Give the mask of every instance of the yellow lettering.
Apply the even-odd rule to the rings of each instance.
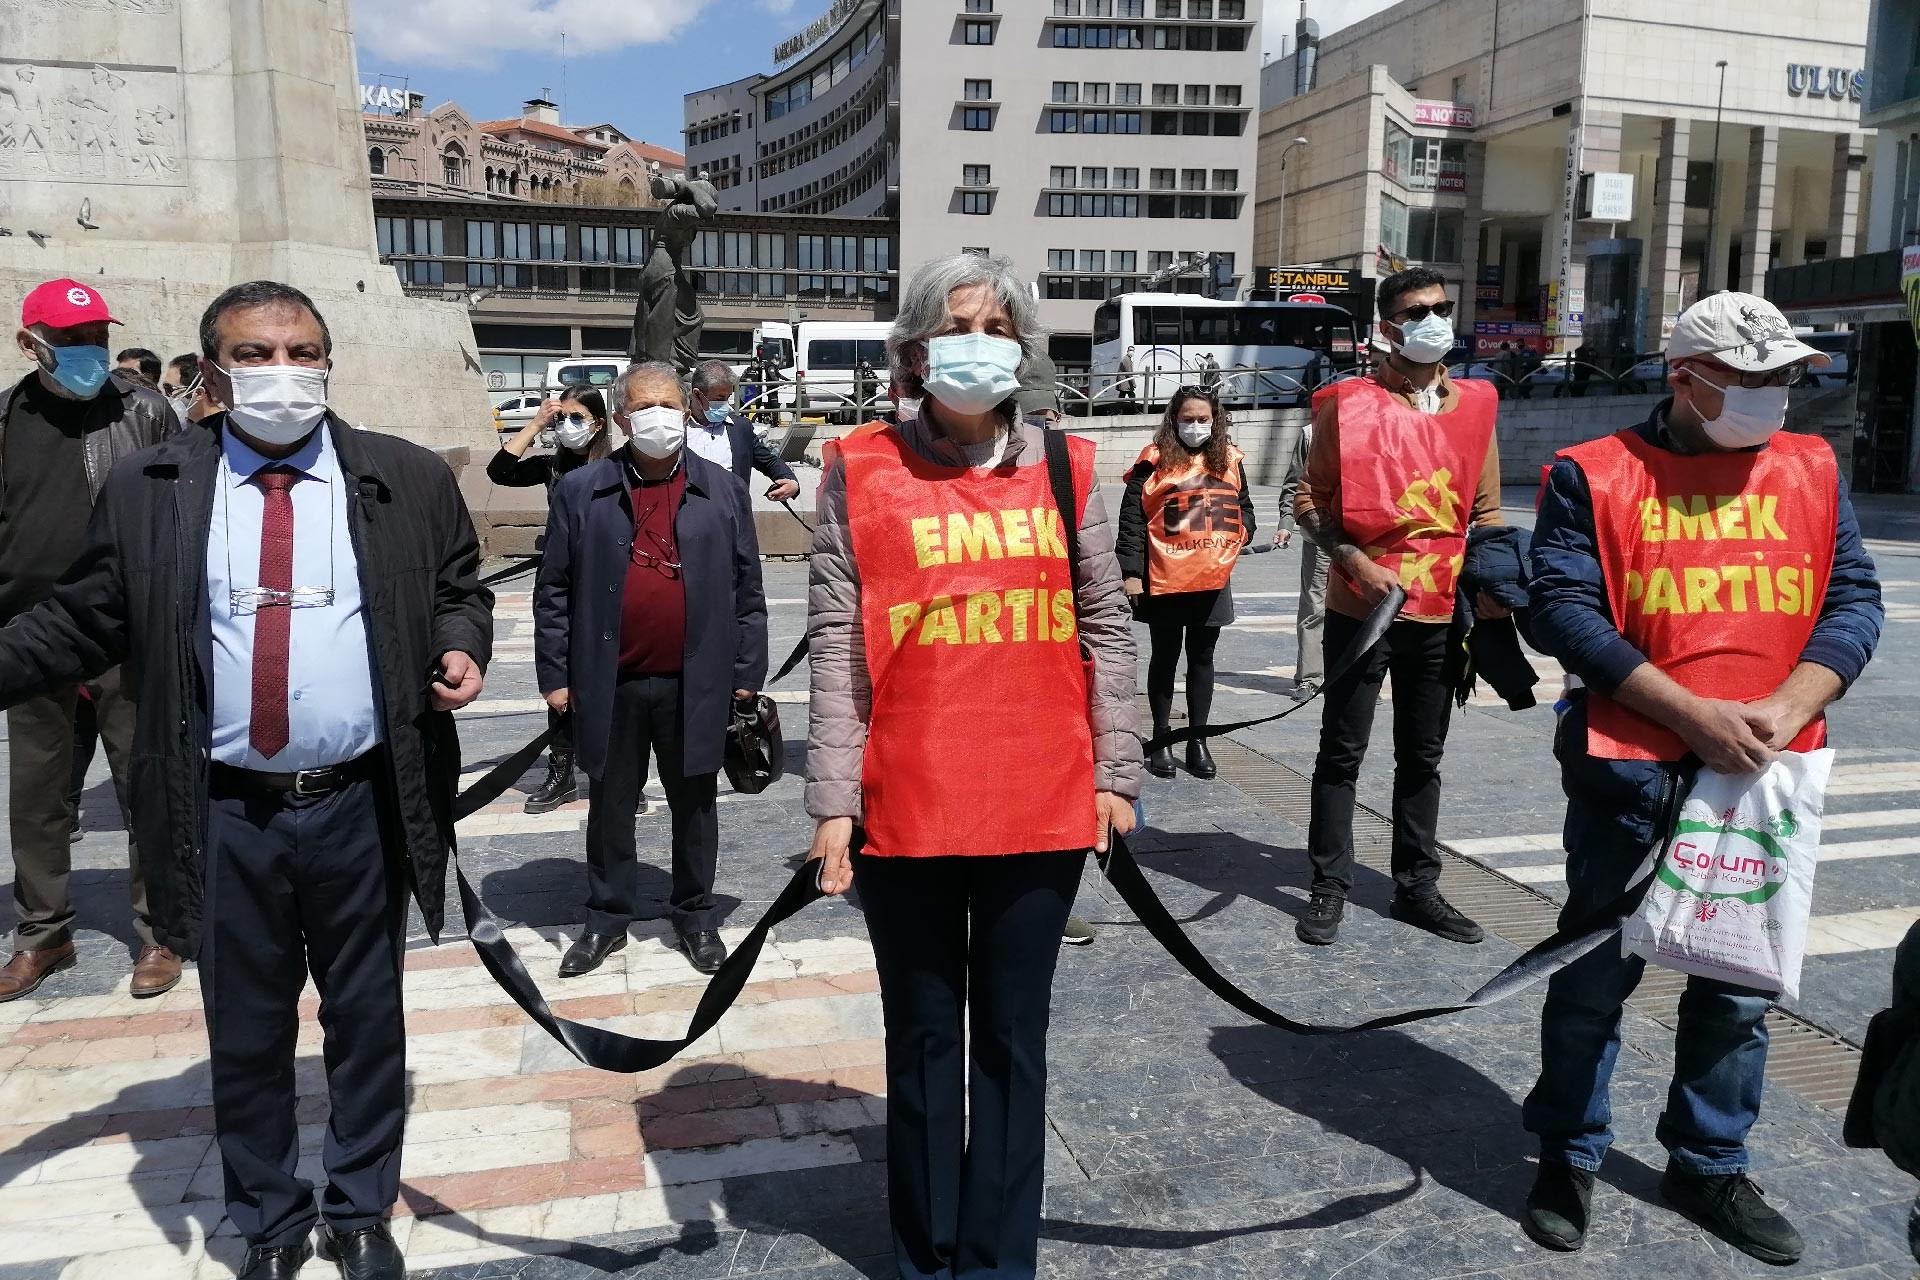
[[[999,643],[1003,640],[997,624],[1002,611],[1001,598],[997,593],[970,593],[966,599],[965,614],[965,644]]]
[[[1814,575],[1811,569],[1802,569],[1804,584],[1802,590],[1803,613],[1809,616],[1814,616],[1816,612],[1816,607],[1821,601],[1817,600],[1814,591]]]
[[[1009,590],[1005,594],[1005,604],[1007,609],[1012,612],[1012,639],[1016,642],[1024,642],[1028,640],[1029,626],[1029,610],[1033,608],[1035,593],[1030,589],[1021,588]]]
[[[1744,495],[1747,508],[1750,536],[1756,539],[1765,538],[1786,541],[1788,537],[1776,519],[1778,499],[1775,495],[1750,495]]]
[[[1063,534],[1061,515],[1057,510],[1050,508],[1036,508],[1031,512],[1039,556],[1066,559],[1068,554]]]
[[[1721,578],[1731,590],[1731,612],[1747,612],[1747,586],[1753,576],[1752,566],[1740,565],[1724,566],[1720,571]]]
[[[951,596],[939,596],[930,602],[918,636],[918,643],[923,646],[931,645],[937,640],[950,644],[962,643],[959,623]]]
[[[1639,572],[1631,570],[1627,572],[1625,585],[1626,595],[1626,601],[1630,603],[1640,600],[1644,594],[1645,584],[1643,577]]]
[[[917,601],[891,606],[888,612],[893,645],[897,648],[903,640],[906,634],[922,617],[922,607]]]
[[[1076,634],[1075,598],[1073,592],[1066,590],[1054,592],[1051,603],[1052,623],[1052,638],[1058,640],[1072,640]]]
[[[1718,599],[1719,575],[1714,569],[1703,567],[1686,567],[1683,571],[1685,595],[1685,613],[1692,614],[1706,612],[1722,612]]]
[[[938,517],[923,517],[913,519],[911,523],[912,538],[918,567],[922,569],[941,565],[946,562],[939,543],[940,534]]]
[[[1035,640],[1045,641],[1050,639],[1048,627],[1049,592],[1042,587],[1036,592],[1035,625]]]
[[[1665,567],[1654,568],[1649,576],[1642,614],[1650,615],[1660,612],[1679,612],[1681,608],[1680,596],[1671,570]]]
[[[1010,558],[1033,558],[1036,554],[1032,540],[1032,533],[1028,513],[1022,510],[1009,510],[1000,513],[1004,534],[1005,554]]]
[[[946,557],[949,563],[1002,558],[1003,553],[998,533],[991,513],[979,512],[969,516],[959,512],[948,515]]]
[[[1432,571],[1440,558],[1438,554],[1418,555],[1406,552],[1401,558],[1399,569],[1402,587],[1411,591],[1417,585],[1429,592],[1437,591],[1438,587]]]
[[[1802,597],[1800,571],[1794,568],[1785,568],[1776,575],[1775,581],[1779,596],[1779,610],[1784,613],[1795,614],[1800,612]]]
[[[1661,500],[1657,497],[1649,497],[1641,502],[1641,513],[1642,537],[1644,542],[1658,542],[1663,540],[1663,508]]]
[[[1686,497],[1671,495],[1666,498],[1666,540],[1687,539],[1713,539],[1716,535],[1712,518],[1709,513],[1707,499],[1703,494]]]
[[[1740,494],[1714,497],[1719,536],[1723,539],[1744,538],[1749,536],[1744,524],[1745,513]]]
[[[1773,579],[1769,568],[1763,564],[1755,568],[1755,579],[1761,612],[1775,612],[1776,608]]]

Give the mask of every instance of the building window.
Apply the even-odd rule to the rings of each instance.
[[[972,215],[986,215],[992,212],[994,196],[992,192],[981,192],[970,191],[962,193],[962,213]]]
[[[1152,29],[1152,47],[1157,50],[1177,50],[1183,47],[1181,39],[1182,29],[1177,27],[1157,26]]]
[[[1211,19],[1214,15],[1214,10],[1213,0],[1189,0],[1187,8],[1187,17],[1191,19]]]
[[[1150,173],[1151,183],[1151,188],[1155,190],[1173,190],[1176,185],[1176,171],[1171,168],[1153,168]]]
[[[1245,124],[1244,116],[1237,112],[1214,112],[1212,118],[1212,135],[1218,137],[1237,137],[1243,133]]]
[[[1225,21],[1244,21],[1246,16],[1245,0],[1218,0],[1218,18]]]
[[[1155,0],[1155,8],[1154,17],[1159,18],[1172,18],[1177,19],[1182,17],[1182,0]]]
[[[963,165],[963,185],[970,187],[983,187],[991,185],[991,165],[974,165]]]
[[[863,237],[862,246],[862,270],[871,273],[885,273],[892,271],[892,241],[886,237],[870,237]]]
[[[1381,244],[1391,254],[1406,257],[1408,250],[1409,209],[1405,203],[1391,196],[1382,194],[1380,208]]]
[[[1141,133],[1141,112],[1115,112],[1113,116],[1113,132],[1117,134],[1131,134],[1136,135]]]
[[[1223,84],[1214,86],[1214,99],[1216,106],[1237,107],[1242,105],[1242,86],[1235,84]]]
[[[1111,113],[1103,111],[1089,111],[1082,114],[1081,131],[1085,133],[1105,134],[1111,132]]]
[[[1114,103],[1121,105],[1139,105],[1142,101],[1141,97],[1142,85],[1138,83],[1119,83],[1114,86]]]
[[[964,96],[967,101],[991,101],[993,96],[993,82],[989,79],[966,79],[964,87]]]
[[[1195,32],[1204,32],[1211,36],[1217,36],[1217,42],[1206,46],[1196,46],[1190,42],[1188,48],[1211,47],[1223,52],[1244,52],[1248,46],[1248,29],[1243,27],[1222,27],[1220,28],[1194,28]]]
[[[962,246],[961,253],[970,254],[977,256],[986,257],[991,257],[991,248],[983,246]]]
[[[450,147],[443,155],[443,184],[450,187],[465,187],[464,154],[456,147]]]
[[[1052,43],[1055,48],[1077,48],[1081,46],[1081,38],[1082,28],[1076,25],[1063,25],[1054,25],[1052,32]]]
[[[1199,168],[1188,168],[1181,171],[1180,186],[1182,190],[1191,191],[1201,191],[1206,189],[1207,170]]]
[[[963,128],[972,131],[984,131],[993,129],[993,112],[991,108],[966,108],[963,113]]]
[[[1404,185],[1407,181],[1411,168],[1413,139],[1408,132],[1389,119],[1385,122],[1381,171],[1386,178]]]
[[[1462,216],[1461,210],[1446,209],[1414,208],[1409,210],[1406,254],[1418,260],[1430,262],[1454,263],[1460,261]]]
[[[1177,105],[1179,101],[1180,86],[1176,84],[1155,83],[1153,87],[1153,105]]]
[[[965,11],[971,13],[990,13],[994,11],[994,0],[966,0]]]
[[[1138,167],[1118,167],[1113,170],[1113,180],[1112,185],[1117,189],[1129,190],[1138,189],[1140,173]]]
[[[1211,119],[1207,113],[1195,112],[1181,113],[1181,135],[1186,136],[1208,136],[1211,132]]]
[[[383,176],[386,172],[386,157],[384,151],[378,147],[374,147],[369,150],[368,157],[370,174]]]
[[[1070,189],[1075,187],[1077,171],[1074,166],[1052,166],[1050,170],[1048,187],[1062,189]]]
[[[1049,111],[1049,132],[1059,134],[1080,132],[1080,115],[1079,111],[1063,110]]]
[[[1185,105],[1192,106],[1206,106],[1211,105],[1211,90],[1209,85],[1201,84],[1190,84],[1185,87]]]
[[[1106,82],[1086,82],[1083,87],[1082,100],[1087,103],[1099,105],[1104,105],[1110,102],[1110,85]]]
[[[996,23],[983,21],[968,21],[963,24],[963,42],[970,45],[992,45],[994,41]]]
[[[1058,104],[1072,104],[1079,102],[1079,82],[1053,82],[1051,88],[1051,102]]]
[[[1074,270],[1075,255],[1072,249],[1049,249],[1047,270],[1055,272],[1070,272]]]
[[[1052,12],[1053,16],[1063,16],[1076,17],[1081,16],[1081,0],[1053,0]]]
[[[1116,48],[1137,50],[1145,47],[1145,33],[1143,27],[1136,25],[1125,25],[1113,27],[1113,44]]]
[[[1128,250],[1123,251],[1117,250],[1110,253],[1110,261],[1112,270],[1123,273],[1132,273],[1136,271],[1137,256],[1136,251]]]
[[[1113,29],[1105,26],[1089,26],[1084,29],[1083,40],[1083,47],[1090,48],[1111,48],[1113,43]]]
[[[1081,250],[1079,257],[1079,270],[1084,273],[1090,273],[1095,272],[1102,273],[1106,272],[1106,253],[1102,250]]]
[[[1108,185],[1108,169],[1104,167],[1086,167],[1081,170],[1081,186],[1094,190],[1105,190]]]
[[[1212,190],[1219,192],[1235,192],[1239,190],[1239,175],[1237,169],[1214,169],[1212,173]]]
[[[467,283],[470,287],[494,287],[498,281],[498,272],[491,260],[497,257],[497,228],[491,221],[471,221],[466,222],[466,253],[469,259],[480,259],[486,261],[470,261],[466,267]]]
[[[1178,136],[1180,117],[1178,112],[1166,111],[1149,112],[1150,133],[1156,136]]]

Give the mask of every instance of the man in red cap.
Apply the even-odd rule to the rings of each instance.
[[[94,287],[64,278],[37,287],[25,299],[16,345],[34,368],[12,387],[0,386],[0,624],[38,605],[81,552],[92,510],[116,462],[170,435],[176,420],[164,396],[113,373],[107,344],[112,315]],[[53,972],[74,965],[73,910],[68,890],[71,859],[68,796],[77,690],[22,701],[7,711],[10,765],[9,813],[16,913],[15,953],[0,972],[0,1003],[30,994]],[[137,849],[129,842],[130,884],[138,951],[130,991],[136,997],[160,995],[179,982],[180,960],[154,940]],[[134,726],[133,705],[121,695],[117,670],[89,686],[124,815],[126,767]]]

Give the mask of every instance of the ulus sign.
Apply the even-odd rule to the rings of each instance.
[[[1788,64],[1787,69],[1787,86],[1790,96],[1803,98],[1858,102],[1863,99],[1865,74],[1863,70],[1821,66],[1813,64]]]

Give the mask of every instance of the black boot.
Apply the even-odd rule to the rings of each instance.
[[[1205,742],[1192,739],[1187,746],[1187,767],[1194,776],[1201,779],[1214,779],[1218,771]]]
[[[1530,1238],[1545,1248],[1560,1252],[1571,1252],[1582,1248],[1588,1227],[1594,1174],[1559,1161],[1542,1159],[1534,1183],[1526,1198],[1522,1228]]]
[[[1171,749],[1166,746],[1149,753],[1147,761],[1147,768],[1154,776],[1162,778],[1173,778],[1176,773],[1176,765]],[[1152,737],[1158,739],[1165,737],[1170,731],[1167,725],[1158,723],[1154,726]]]
[[[550,750],[549,755],[549,772],[544,782],[528,796],[524,809],[527,814],[540,814],[549,812],[578,799],[578,789],[574,765],[574,754],[570,751]]]

